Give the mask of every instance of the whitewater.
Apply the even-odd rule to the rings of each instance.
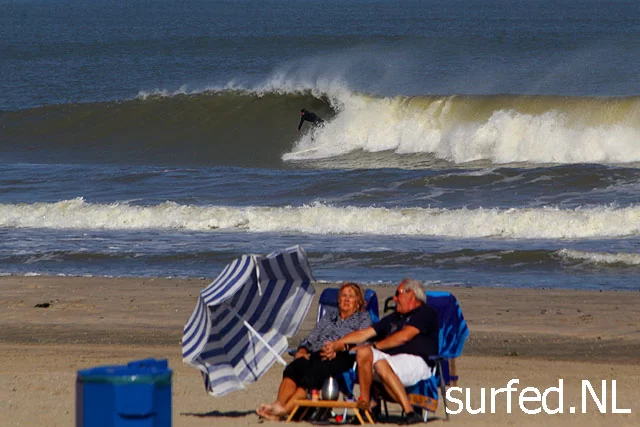
[[[236,230],[251,232],[291,232],[309,234],[366,234],[382,236],[420,236],[462,238],[574,239],[614,237],[640,237],[640,205],[623,208],[606,207],[571,209],[546,208],[538,209],[442,209],[354,207],[336,207],[317,203],[311,206],[256,207],[206,206],[187,206],[169,202],[156,206],[134,206],[122,203],[109,204],[90,204],[81,199],[50,203],[38,203],[27,205],[0,205],[0,227],[96,230],[160,229],[197,231]]]
[[[351,93],[343,91],[339,96],[328,96],[337,115],[323,127],[299,140],[293,151],[284,155],[283,160],[302,160],[341,156],[354,151],[375,152],[390,151],[397,154],[430,154],[439,159],[459,164],[485,160],[495,164],[522,163],[537,164],[598,163],[637,163],[640,159],[637,143],[640,133],[640,97],[617,99],[515,96],[457,96],[435,97],[428,96],[381,98]]]

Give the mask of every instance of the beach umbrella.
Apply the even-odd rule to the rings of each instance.
[[[292,337],[298,330],[306,315],[315,292],[312,284],[314,280],[304,251],[299,245],[264,256],[244,255],[227,265],[216,279],[200,293],[196,306],[184,329],[182,343],[183,361],[202,372],[206,389],[211,395],[221,396],[244,387],[260,378],[276,361],[286,365],[281,355],[288,347],[287,337]]]

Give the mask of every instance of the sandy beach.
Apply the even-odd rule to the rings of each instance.
[[[78,370],[151,357],[167,359],[173,372],[173,426],[217,426],[258,425],[255,406],[274,398],[283,368],[275,365],[265,376],[245,390],[218,398],[211,397],[205,391],[198,371],[182,363],[180,341],[184,324],[193,310],[198,293],[211,279],[129,279],[9,276],[0,278],[0,426],[69,426],[75,424],[75,383]],[[637,385],[640,381],[640,292],[583,291],[534,289],[446,288],[458,298],[470,330],[470,337],[458,365],[463,393],[470,395],[470,406],[465,404],[459,414],[451,415],[448,425],[640,425],[640,392]],[[525,387],[535,387],[541,392],[561,385],[562,391],[562,414],[526,414],[519,405],[518,396]],[[504,388],[511,379],[518,379],[510,412],[504,392],[497,396],[493,414],[491,410],[491,388]],[[601,401],[603,380],[608,391],[602,414],[588,390],[585,399],[587,413],[582,413],[583,385],[587,380]],[[293,344],[310,331],[315,317],[315,302]],[[560,393],[550,391],[545,402],[548,410],[558,409]],[[393,293],[394,287],[376,287],[381,302]],[[467,409],[482,409],[481,392],[484,387],[486,395],[484,413],[472,414]],[[441,405],[432,424],[445,423]],[[524,409],[541,409],[541,402],[529,402]],[[398,406],[390,405],[392,415],[397,414]],[[317,296],[325,285],[316,285]],[[526,396],[536,396],[531,390]]]

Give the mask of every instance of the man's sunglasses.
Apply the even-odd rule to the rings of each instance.
[[[398,298],[401,294],[412,291],[409,289],[397,289],[395,293],[395,297]]]

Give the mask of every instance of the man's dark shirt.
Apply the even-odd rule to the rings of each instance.
[[[404,326],[409,325],[416,327],[419,331],[417,335],[409,341],[397,347],[383,350],[386,353],[391,355],[403,353],[416,355],[421,357],[426,361],[429,366],[434,366],[433,362],[429,361],[429,356],[434,356],[438,354],[439,333],[438,316],[436,310],[426,304],[423,304],[407,314],[403,314],[395,312],[383,318],[377,323],[373,325],[377,335],[375,340],[380,340],[402,329]]]
[[[302,114],[301,117],[298,127],[298,131],[300,130],[302,126],[304,121],[308,121],[314,123],[314,124],[318,124],[323,122],[323,120],[314,113],[312,112],[309,112]]]

